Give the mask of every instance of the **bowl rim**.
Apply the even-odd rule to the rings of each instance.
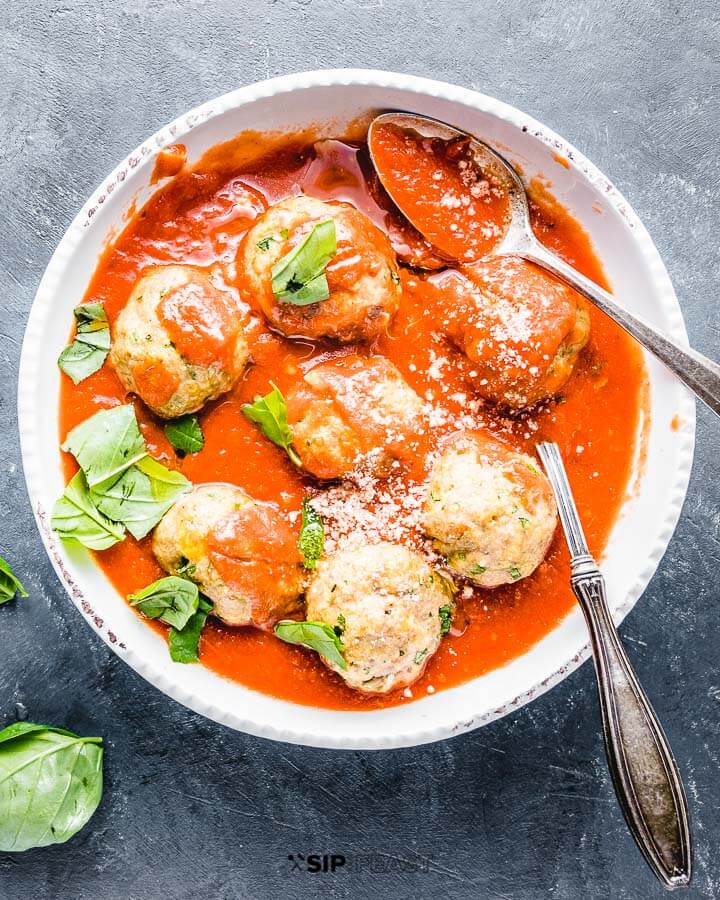
[[[21,351],[18,386],[18,419],[23,470],[33,513],[45,550],[63,586],[84,618],[109,647],[146,680],[183,705],[215,721],[256,736],[312,746],[345,749],[376,749],[416,745],[443,739],[476,728],[521,707],[560,682],[590,656],[589,643],[555,666],[551,674],[496,709],[469,710],[454,725],[418,723],[414,729],[380,736],[370,730],[362,736],[344,737],[331,728],[302,732],[271,720],[248,719],[235,711],[219,708],[210,699],[191,693],[173,681],[149,659],[121,643],[91,609],[66,566],[48,522],[41,500],[38,441],[31,414],[41,327],[55,291],[57,278],[71,253],[75,251],[94,214],[130,171],[149,165],[158,149],[180,140],[199,125],[239,107],[268,97],[321,87],[363,86],[405,90],[479,110],[530,134],[566,158],[582,177],[602,192],[607,203],[623,218],[629,229],[655,289],[655,299],[670,323],[669,333],[687,344],[687,335],[680,307],[665,266],[646,228],[623,195],[580,151],[539,121],[504,102],[474,90],[433,79],[373,69],[341,68],[294,73],[256,82],[221,95],[188,111],[161,128],[126,156],[92,193],[66,230],[45,269],[30,310]],[[695,403],[688,391],[684,393],[678,409],[684,423],[672,493],[665,503],[665,526],[637,579],[613,614],[618,624],[632,608],[654,574],[678,522],[690,478],[695,442]]]

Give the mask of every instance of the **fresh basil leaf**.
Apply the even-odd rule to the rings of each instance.
[[[257,396],[252,404],[244,404],[241,409],[243,414],[252,422],[258,426],[263,435],[277,445],[286,450],[291,461],[297,466],[301,466],[301,460],[292,446],[293,437],[292,432],[287,422],[287,408],[285,400],[279,389],[273,384],[272,391],[264,397]]]
[[[51,519],[51,527],[64,541],[75,542],[94,550],[104,550],[122,540],[125,534],[124,527],[111,521],[96,508],[91,498],[84,475],[80,470],[67,485],[62,497],[55,504]]]
[[[76,384],[98,371],[103,365],[108,354],[107,350],[102,350],[76,340],[62,351],[58,359],[58,367]]]
[[[150,532],[181,495],[190,490],[191,484],[181,473],[167,468],[152,458],[146,456],[128,469],[114,483],[104,483],[90,493],[98,510],[112,520],[124,524],[132,535],[139,540]]]
[[[439,608],[438,612],[440,621],[440,632],[441,636],[447,635],[451,629],[453,614],[452,606],[448,604]]]
[[[199,661],[199,645],[200,637],[208,615],[214,606],[200,595],[197,610],[182,629],[171,628],[168,638],[168,642],[171,659],[175,662],[187,664]]]
[[[96,810],[101,798],[103,785],[102,770],[103,751],[101,737],[82,737],[64,730],[23,722],[12,725],[0,732],[0,851],[13,852],[65,842],[84,826]]]
[[[316,651],[320,655],[337,665],[340,669],[347,670],[347,664],[344,657],[342,641],[331,626],[321,622],[282,620],[275,625],[274,630],[276,636],[285,642],[302,645]]]
[[[10,740],[21,735],[33,732],[44,731],[48,730],[73,737],[76,735],[72,732],[43,724],[38,724],[25,721],[18,721],[8,726],[4,729],[0,731],[0,743]]]
[[[196,453],[203,449],[204,443],[204,437],[200,423],[196,415],[188,415],[167,424],[164,429],[165,434],[168,440],[174,448],[182,453]]]
[[[105,352],[109,351],[111,344],[109,329],[106,327],[99,330],[90,331],[86,333],[78,333],[73,343],[83,346],[87,346]]]
[[[76,330],[80,334],[106,329],[108,325],[108,320],[102,303],[96,302],[97,303],[83,304],[74,308],[73,312],[76,322]]]
[[[330,219],[316,224],[304,240],[276,263],[272,270],[272,289],[276,298],[282,302],[302,306],[328,299],[330,293],[325,271],[326,266],[337,253],[336,229],[334,220]]]
[[[169,576],[158,580],[139,592],[127,596],[130,604],[138,608],[142,614],[151,619],[157,618],[179,630],[183,629],[198,609],[199,593],[197,585],[183,577]]]
[[[0,605],[12,599],[18,594],[22,597],[27,597],[28,594],[23,585],[15,575],[7,562],[0,556]]]
[[[107,318],[102,303],[80,305],[73,310],[76,321],[76,336],[72,343],[62,351],[58,359],[58,366],[76,384],[98,371],[104,363],[110,350],[111,338]]]
[[[111,484],[134,464],[147,455],[146,444],[139,429],[133,405],[127,405],[101,410],[80,424],[68,434],[62,446],[63,450],[72,454],[85,474],[88,485],[91,489],[101,485]]]
[[[305,498],[302,502],[301,527],[298,542],[298,548],[303,556],[304,568],[311,571],[316,568],[318,560],[322,557],[324,548],[324,526],[322,517],[315,510],[312,506],[309,499]]]

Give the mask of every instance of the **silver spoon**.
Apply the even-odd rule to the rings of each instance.
[[[537,444],[537,451],[554,490],[561,522],[571,554],[571,585],[586,619],[595,663],[606,752],[617,796],[630,830],[646,860],[665,887],[670,889],[687,885],[691,875],[691,842],[687,804],[678,768],[659,722],[622,646],[608,607],[603,576],[589,552],[557,443]]]
[[[507,160],[483,142],[468,134],[431,118],[408,113],[386,113],[375,118],[369,127],[368,142],[371,158],[380,180],[393,201],[418,231],[423,232],[397,201],[373,155],[373,135],[376,127],[388,124],[416,132],[423,137],[451,141],[466,138],[475,163],[484,172],[490,171],[507,189],[510,201],[511,221],[502,241],[491,251],[492,256],[519,256],[548,270],[572,286],[623,328],[656,357],[712,410],[720,416],[720,365],[689,347],[683,346],[665,335],[643,319],[628,312],[606,291],[543,246],[534,235],[530,222],[528,200],[522,180]]]

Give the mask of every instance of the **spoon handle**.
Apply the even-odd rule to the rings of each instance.
[[[683,346],[666,336],[640,317],[633,315],[617,303],[610,294],[548,250],[535,239],[529,239],[520,244],[514,252],[526,259],[537,264],[550,271],[572,286],[623,328],[658,359],[714,412],[720,416],[720,365],[687,346]]]
[[[537,449],[556,494],[561,521],[572,551],[571,584],[587,622],[596,670],[604,738],[608,762],[619,801],[630,830],[646,860],[665,887],[670,889],[689,884],[691,872],[691,843],[687,803],[678,769],[660,724],[622,646],[608,607],[604,579],[588,550],[567,477],[557,445],[543,442]]]

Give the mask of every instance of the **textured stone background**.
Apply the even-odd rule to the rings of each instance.
[[[661,250],[681,299],[692,340],[699,349],[720,357],[719,286],[720,13],[715,0],[681,4],[668,0],[593,0],[589,2],[456,0],[301,0],[190,2],[171,0],[9,1],[0,16],[0,292],[3,313],[0,325],[0,549],[27,584],[32,596],[0,609],[0,724],[14,720],[18,703],[35,719],[105,736],[107,791],[92,824],[65,846],[0,857],[0,898],[196,898],[347,897],[634,898],[662,896],[628,836],[605,768],[591,670],[588,665],[532,705],[473,734],[417,750],[340,754],[276,744],[230,732],[181,708],[135,675],[96,638],[69,602],[45,557],[31,517],[21,474],[15,411],[16,372],[26,315],[43,269],[74,213],[111,167],[158,126],[198,103],[245,83],[290,71],[345,66],[388,68],[446,79],[498,96],[538,117],[572,141],[611,176],[639,212]],[[692,897],[720,897],[720,673],[718,669],[718,587],[720,486],[717,445],[720,424],[701,409],[695,469],[684,516],[656,578],[622,629],[627,647],[667,729],[686,782],[697,843]],[[288,853],[376,853],[387,861],[430,859],[428,872],[355,875],[289,874]]]

